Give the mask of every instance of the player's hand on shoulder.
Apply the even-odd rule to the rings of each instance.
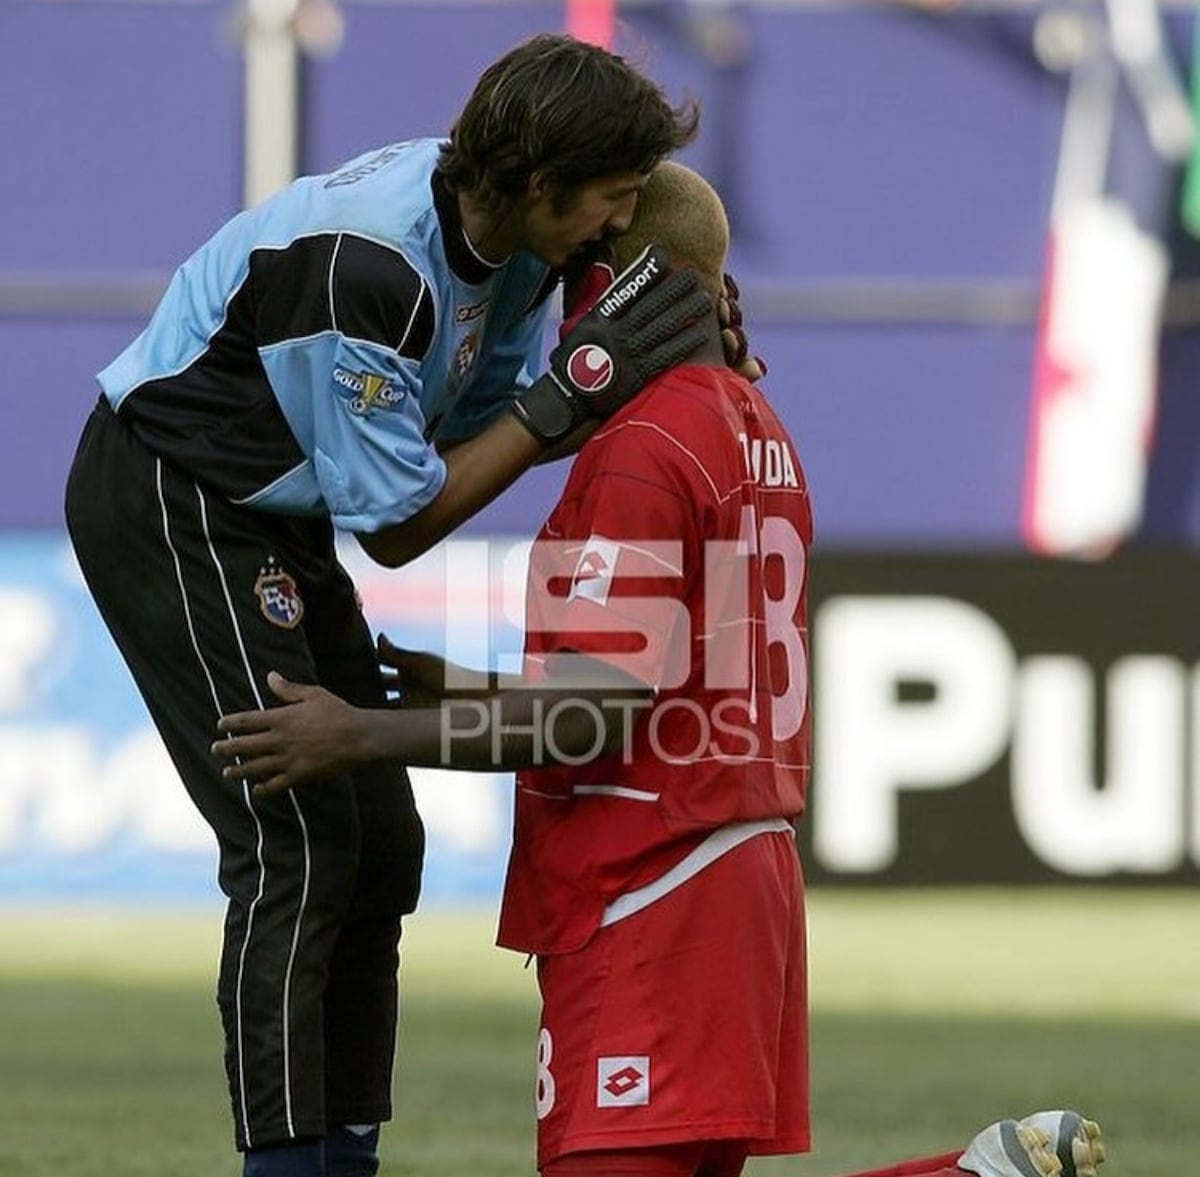
[[[743,324],[743,316],[740,305],[740,291],[732,274],[723,273],[724,292],[718,300],[717,311],[726,361],[730,368],[753,384],[767,374],[767,363],[762,357],[750,354],[748,341]]]
[[[549,358],[549,369],[514,403],[514,411],[531,432],[545,443],[557,442],[585,420],[607,418],[640,391],[651,378],[689,357],[707,338],[703,320],[713,308],[713,300],[701,287],[697,273],[688,267],[672,268],[664,250],[650,245],[601,292],[593,304],[566,333]]]
[[[358,710],[321,687],[296,683],[273,671],[268,677],[269,688],[282,702],[281,706],[226,715],[216,725],[220,737],[212,746],[212,753],[225,764],[222,774],[227,780],[254,783],[256,793],[276,793],[310,780],[337,775],[359,759],[355,752],[360,740]]]

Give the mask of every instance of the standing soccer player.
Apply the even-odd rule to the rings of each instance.
[[[514,837],[497,937],[503,946],[536,956],[543,1004],[537,1058],[538,1165],[543,1177],[737,1177],[750,1155],[806,1152],[810,1145],[804,890],[791,823],[803,812],[810,763],[806,580],[813,521],[803,469],[792,441],[760,390],[726,368],[715,315],[708,317],[708,342],[611,418],[580,450],[562,495],[532,547],[527,597],[525,674],[475,690],[446,690],[450,669],[440,659],[383,648],[415,710],[355,709],[322,690],[271,678],[286,706],[225,718],[214,752],[231,763],[225,774],[275,792],[357,760],[394,754],[413,764],[519,769]],[[695,267],[708,290],[718,292],[728,241],[728,224],[718,195],[694,171],[666,162],[650,176],[629,232],[614,244],[617,265],[651,239]],[[1062,1167],[1048,1129],[1064,1125],[1063,1146],[1082,1176],[1100,1153],[1093,1126],[1072,1113],[1043,1113],[1045,1122],[1002,1121],[981,1133],[968,1149],[904,1163],[888,1173],[1050,1177]],[[598,268],[582,305],[612,276]]]
[[[222,778],[208,750],[218,716],[265,703],[265,675],[274,667],[368,707],[386,700],[375,652],[354,588],[335,556],[334,529],[351,532],[377,562],[396,567],[431,547],[589,421],[609,416],[652,374],[689,353],[699,335],[691,323],[712,304],[689,276],[651,267],[620,307],[587,317],[551,358],[551,371],[535,380],[559,269],[627,226],[648,172],[696,134],[695,107],[671,108],[658,88],[615,55],[566,37],[537,36],[486,69],[447,139],[395,143],[326,175],[307,177],[229,222],[179,268],[145,331],[99,375],[102,396],[84,431],[66,489],[66,521],[87,582],[192,798],[218,839],[220,885],[228,900],[218,986],[235,1131],[246,1177],[365,1177],[378,1171],[378,1124],[390,1117],[400,921],[417,903],[424,836],[402,760],[360,765],[285,797],[256,798]],[[583,347],[607,355],[613,377],[599,389],[570,357]]]

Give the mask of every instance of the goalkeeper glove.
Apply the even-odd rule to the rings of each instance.
[[[701,289],[695,271],[685,268],[670,272],[665,252],[650,245],[608,286],[550,354],[548,371],[514,402],[513,411],[534,436],[546,443],[558,442],[588,418],[605,419],[629,401],[654,376],[686,359],[707,336],[701,320],[714,307],[711,297]]]

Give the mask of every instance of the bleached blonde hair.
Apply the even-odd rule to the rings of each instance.
[[[705,179],[693,170],[675,161],[664,161],[653,170],[640,194],[630,228],[614,241],[616,270],[620,272],[650,243],[664,247],[673,262],[690,265],[698,271],[703,286],[714,295],[722,293],[724,268],[730,241],[728,218],[719,195]]]

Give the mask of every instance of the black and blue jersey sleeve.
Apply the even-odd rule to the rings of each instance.
[[[326,233],[299,238],[283,249],[259,250],[251,257],[250,276],[256,310],[256,334],[260,347],[309,337],[334,330],[352,339],[386,347],[409,359],[422,360],[431,342],[435,325],[432,294],[424,278],[398,250],[354,235]]]
[[[372,532],[410,517],[435,497],[445,480],[445,467],[425,438],[426,424],[421,407],[421,362],[431,343],[435,322],[432,295],[424,278],[399,251],[350,234],[339,234],[327,242],[315,239],[276,264],[295,266],[298,289],[308,293],[289,302],[278,293],[287,289],[286,274],[274,271],[259,309],[260,358],[276,396],[312,463],[312,469],[335,524],[349,531]],[[319,290],[314,293],[309,265],[323,261],[324,273]]]
[[[331,267],[330,303],[334,329],[349,338],[389,347],[406,359],[421,361],[428,351],[436,325],[432,292],[424,278],[399,251],[359,237],[342,235],[336,244]]]

